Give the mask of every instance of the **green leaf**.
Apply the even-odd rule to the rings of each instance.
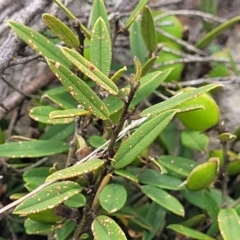
[[[167,228],[172,230],[180,234],[194,239],[209,240],[214,240],[214,238],[212,238],[212,237],[195,230],[185,226],[178,224],[172,224],[168,226],[167,227]]]
[[[86,174],[89,172],[91,172],[101,167],[104,163],[105,162],[99,159],[93,159],[86,162],[76,165],[63,169],[52,174],[46,179],[46,182],[60,180],[62,180],[79,176]]]
[[[76,227],[76,222],[72,221],[69,221],[65,222],[61,228],[56,229],[55,232],[54,236],[56,240],[64,240],[69,239],[69,236],[72,231],[73,233],[73,231]]]
[[[200,132],[196,131],[182,131],[181,134],[181,141],[183,145],[191,149],[199,151],[205,151],[207,148],[209,140],[207,136],[204,134]]]
[[[130,172],[126,170],[120,169],[122,170],[115,170],[114,172],[115,174],[123,177],[127,179],[136,183],[138,183],[138,177],[137,177]]]
[[[68,181],[63,181],[65,182],[60,182],[54,183],[35,194],[21,203],[15,208],[13,213],[16,214],[27,215],[36,213],[47,210],[47,209],[51,209],[60,204],[81,191],[81,189],[80,185],[74,182]]]
[[[142,76],[145,76],[153,67],[155,63],[158,58],[159,57],[152,57],[150,58],[144,63],[142,71]]]
[[[216,1],[214,0],[201,0],[201,3],[200,10],[203,12],[209,13],[213,15],[216,15],[217,10],[216,7],[217,9]],[[214,24],[210,22],[205,20],[204,18],[203,21],[204,28],[207,32],[208,31],[212,30],[214,28]]]
[[[64,205],[65,205],[71,208],[78,208],[83,207],[86,203],[86,199],[84,195],[80,193],[79,193],[75,195],[68,199],[69,200],[64,201]]]
[[[48,64],[51,69],[62,83],[67,89],[74,98],[85,107],[85,109],[90,111],[91,112],[96,116],[102,119],[107,119],[109,115],[108,109],[98,96],[95,93],[84,81],[79,78],[69,70],[58,62],[52,61],[54,60],[47,59]]]
[[[71,95],[66,89],[64,86],[59,86],[61,87],[55,87],[46,91],[41,97],[41,100],[45,99],[43,98],[47,98],[49,99],[55,103],[60,107],[64,109],[75,108],[76,108],[78,103],[75,100]]]
[[[147,196],[153,201],[155,202],[166,209],[180,216],[184,216],[184,209],[181,203],[174,197],[165,191],[159,188],[152,186],[146,185],[141,187],[142,192]]]
[[[190,159],[185,158],[181,157],[166,155],[161,155],[163,156],[159,157],[157,161],[167,169],[174,173],[178,176],[183,177],[187,177],[191,172],[198,164],[198,163]]]
[[[153,17],[150,8],[147,6],[146,5],[142,13],[141,28],[142,36],[147,48],[150,53],[155,51],[157,43],[156,39],[156,35],[154,23]]]
[[[223,85],[216,83],[212,83],[214,84],[209,84],[205,86],[198,88],[188,92],[181,92],[178,94],[165,101],[162,102],[154,105],[144,110],[141,114],[141,116],[147,116],[163,112],[173,108],[175,108],[179,106],[183,103],[187,101],[195,98],[202,94],[207,92],[215,88],[223,86]]]
[[[238,238],[238,237],[240,234],[240,224],[239,217],[237,214],[236,210],[232,208],[228,208],[224,209],[221,209],[218,215],[218,223],[221,235],[223,238],[223,240],[232,240]]]
[[[52,119],[66,118],[70,118],[78,116],[84,116],[90,114],[90,112],[82,109],[78,109],[78,108],[76,109],[59,110],[55,110],[51,112],[50,111],[49,117]]]
[[[119,210],[123,207],[126,202],[127,198],[127,192],[125,188],[121,185],[112,183],[105,186],[101,191],[99,195],[99,202],[102,207],[109,213],[111,213],[115,212]]]
[[[130,45],[131,53],[133,58],[136,57],[139,59],[142,64],[144,64],[146,61],[147,53],[147,49],[143,40],[141,33],[141,27],[139,22],[137,21],[135,22],[134,22],[130,28]]]
[[[103,216],[98,216],[93,222],[91,227],[94,237],[95,240],[127,240],[127,239],[124,233],[117,223],[112,219],[106,216],[101,215]]]
[[[126,29],[130,27],[130,25],[134,22],[137,17],[141,12],[142,10],[148,2],[148,0],[140,0],[138,3],[138,4],[134,9],[128,19],[127,19],[125,27]]]
[[[107,76],[108,76],[110,71],[111,65],[112,56],[111,41],[109,33],[107,28],[102,18],[100,17],[96,22],[93,27],[91,40],[90,55],[91,63],[95,65],[101,72]]]
[[[15,158],[34,158],[53,155],[64,152],[68,150],[68,146],[69,145],[64,142],[56,140],[35,140],[31,141],[25,141],[13,142],[7,143],[0,145],[0,156],[4,157]]]
[[[84,74],[89,78],[93,80],[94,82],[105,90],[109,92],[110,94],[117,95],[118,91],[118,87],[103,73],[95,66],[90,62],[87,60],[82,56],[75,51],[67,48],[62,47],[61,49],[66,57],[70,60],[71,63],[75,66]]]
[[[33,190],[39,186],[44,183],[45,179],[49,176],[49,167],[38,167],[36,168],[30,169],[24,172],[23,176],[23,180],[26,182],[25,186],[28,190],[29,192]]]
[[[202,49],[208,46],[211,42],[214,39],[226,30],[230,28],[232,26],[240,21],[240,17],[239,15],[234,17],[230,19],[229,19],[223,23],[216,27],[211,31],[209,32],[200,39],[195,45],[198,48]]]
[[[46,234],[58,227],[58,225],[57,224],[49,223],[45,223],[37,221],[32,220],[28,218],[27,218],[24,223],[24,227],[27,234]]]
[[[54,16],[50,14],[46,13],[45,12],[42,16],[42,18],[45,23],[57,37],[61,40],[68,46],[74,48],[79,48],[80,44],[79,40],[78,38],[70,28],[60,20]]]
[[[103,0],[94,0],[92,7],[91,20],[91,26],[93,30],[94,26],[99,19],[101,17],[104,22],[107,29],[108,33],[110,33],[110,23],[109,23],[107,11]]]
[[[36,121],[43,123],[50,124],[66,124],[71,122],[74,121],[74,117],[72,117],[61,119],[51,119],[49,116],[49,114],[53,111],[57,110],[57,109],[51,106],[39,106],[32,108],[29,113],[29,116]]]
[[[41,139],[44,140],[51,140],[56,139],[62,141],[64,140],[74,133],[75,123],[73,122],[69,124],[65,124],[53,125],[46,129],[44,134],[42,136],[41,134]]]
[[[36,31],[26,26],[14,21],[8,21],[8,24],[17,35],[27,44],[34,50],[38,53],[44,57],[46,57],[55,60],[68,67],[70,67],[70,63],[58,47],[56,46],[49,40],[42,35]]]
[[[118,81],[127,70],[127,67],[125,66],[123,67],[116,72],[114,74],[111,78],[111,81],[115,82]]]
[[[144,230],[142,239],[145,240],[152,240],[159,230],[163,227],[165,223],[165,219],[167,211],[158,204],[154,202],[151,203],[146,216],[146,220],[149,221],[151,227],[152,227],[151,231],[148,231]]]
[[[96,135],[91,135],[93,136],[90,136],[88,140],[89,144],[95,148],[97,148],[103,145],[107,141],[104,137]]]
[[[117,152],[115,156],[113,157],[114,161],[112,161],[113,166],[115,169],[119,169],[124,167],[130,164],[138,155],[142,153],[142,151],[148,147],[162,131],[168,124],[172,119],[177,111],[175,110],[172,111],[166,112],[158,115],[153,118],[145,123],[144,123],[121,145]]]
[[[166,174],[163,174],[156,170],[152,169],[146,169],[146,170],[142,172],[139,176],[139,182],[149,185],[157,187],[164,189],[174,190],[178,190],[180,188],[179,185],[183,182],[177,178],[174,177]]]

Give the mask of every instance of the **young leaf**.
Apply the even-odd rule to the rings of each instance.
[[[123,74],[127,71],[127,67],[125,65],[124,67],[120,69],[116,72],[115,73],[111,78],[112,81],[115,82],[119,80]]]
[[[166,209],[180,216],[184,216],[184,209],[181,203],[174,197],[165,191],[159,188],[153,186],[145,185],[141,187],[142,192],[147,196],[153,201],[155,202]]]
[[[91,41],[90,55],[91,63],[96,66],[99,70],[107,76],[108,76],[110,71],[111,65],[112,56],[111,41],[109,33],[107,28],[102,18],[100,17],[96,22],[93,27]],[[99,1],[101,0],[96,0]]]
[[[148,2],[148,0],[140,0],[138,3],[138,4],[132,12],[128,19],[127,19],[125,27],[127,30],[130,26],[135,20],[145,6]]]
[[[240,17],[239,15],[234,17],[230,19],[229,19],[223,23],[216,27],[211,31],[209,32],[200,39],[195,45],[198,48],[202,49],[209,45],[211,41],[226,30],[230,28],[233,25],[239,22],[240,21]]]
[[[59,86],[61,87],[55,87],[46,91],[41,97],[41,100],[45,99],[43,98],[47,98],[49,99],[55,103],[60,107],[64,109],[67,109],[76,108],[78,104],[76,101],[66,89],[64,86]]]
[[[15,208],[13,213],[16,214],[27,215],[36,213],[47,210],[47,209],[51,209],[60,204],[81,191],[81,189],[80,185],[74,182],[68,181],[64,181],[62,182],[58,182],[51,185],[45,188],[31,197],[26,199],[26,200],[21,203]]]
[[[178,224],[172,224],[168,226],[167,227],[167,228],[172,230],[180,234],[188,237],[193,239],[210,240],[214,240],[214,238],[212,238],[212,237],[200,232],[185,226]]]
[[[38,53],[44,57],[46,57],[55,60],[68,67],[70,67],[70,63],[64,55],[59,48],[52,43],[46,38],[42,35],[36,31],[26,26],[14,21],[8,21],[9,26],[14,30],[20,38],[34,50]]]
[[[46,180],[46,182],[53,181],[62,180],[72,178],[74,177],[83,175],[93,171],[101,167],[104,163],[105,162],[99,159],[93,159],[86,162],[76,165],[60,170],[50,175]]]
[[[121,145],[113,159],[112,164],[115,169],[119,169],[124,167],[128,165],[145,149],[149,146],[162,131],[168,124],[172,119],[176,113],[176,110],[171,110],[173,111],[166,112],[158,115],[153,118],[142,125]]]
[[[79,40],[78,38],[70,28],[60,20],[54,16],[50,14],[46,13],[45,12],[42,16],[43,20],[47,26],[51,29],[54,34],[68,46],[74,48],[78,49],[80,45]]]
[[[94,82],[105,90],[109,92],[110,94],[117,95],[118,91],[118,87],[104,74],[96,67],[82,56],[75,51],[67,48],[61,48],[61,49],[66,57],[70,60],[70,62],[74,65],[89,78],[93,80]]]
[[[55,110],[51,112],[50,111],[49,117],[52,119],[66,118],[70,118],[78,116],[82,116],[90,114],[90,112],[82,109],[68,109],[66,110]]]
[[[224,209],[221,209],[218,215],[218,223],[221,235],[223,238],[223,240],[232,240],[238,238],[238,237],[240,234],[240,224],[239,217],[237,214],[236,210],[232,208],[228,208]]]
[[[54,60],[47,59],[48,64],[51,69],[62,83],[67,89],[74,98],[85,107],[85,109],[91,112],[96,116],[102,119],[107,119],[109,115],[108,109],[98,96],[95,93],[84,81],[79,78],[69,70],[58,62],[52,61]]]
[[[143,66],[142,72],[142,76],[145,76],[153,67],[155,63],[158,58],[159,57],[152,57],[148,59]]]
[[[121,185],[117,184],[108,184],[102,189],[99,195],[99,202],[102,207],[109,213],[111,213],[115,212],[119,210],[123,207],[126,202],[127,198],[127,192],[125,188]]]
[[[130,28],[130,45],[131,53],[134,59],[135,55],[140,61],[143,65],[145,63],[147,55],[147,49],[144,43],[141,33],[141,27],[139,22],[138,21],[134,22]]]
[[[216,83],[212,83],[214,84],[209,84],[205,86],[198,88],[188,92],[182,92],[174,96],[167,100],[160,103],[154,105],[144,110],[141,114],[141,116],[148,116],[166,111],[170,109],[178,107],[178,106],[187,101],[191,99],[193,99],[204,93],[205,93],[217,87],[219,87],[223,86],[223,85]]]
[[[19,158],[34,158],[53,155],[64,152],[68,150],[68,146],[69,145],[64,142],[56,140],[35,140],[31,141],[25,141],[13,142],[7,143],[0,145],[0,157]]]
[[[93,222],[91,227],[94,237],[95,240],[127,240],[127,239],[124,233],[117,223],[112,219],[106,216],[101,215],[103,216],[98,216]]]
[[[147,48],[150,53],[155,51],[157,42],[156,39],[156,35],[154,23],[153,17],[150,8],[147,6],[146,5],[142,13],[141,28],[142,36]]]
[[[43,123],[50,124],[66,124],[71,122],[74,121],[74,117],[70,117],[62,119],[51,119],[49,116],[49,114],[53,111],[57,110],[57,109],[51,106],[39,106],[32,108],[29,113],[29,116],[36,121]]]
[[[94,26],[100,17],[101,17],[104,22],[107,29],[108,33],[110,33],[110,23],[109,23],[107,11],[103,0],[94,0],[92,7],[91,20],[91,26],[93,30]]]

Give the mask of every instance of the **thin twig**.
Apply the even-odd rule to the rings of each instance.
[[[50,158],[47,157],[45,157],[39,160],[35,163],[29,166],[19,170],[19,172],[23,173],[24,172],[28,170],[32,169],[39,166],[45,162]]]
[[[42,57],[38,54],[35,54],[25,57],[12,60],[9,64],[9,66],[12,66],[22,64],[27,63],[31,61],[40,58],[38,57]]]

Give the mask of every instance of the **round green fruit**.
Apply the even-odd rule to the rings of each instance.
[[[180,105],[182,107],[190,107],[194,105],[201,105],[205,108],[203,109],[199,109],[191,111],[180,113],[177,116],[184,126],[191,130],[200,131],[204,131],[216,125],[219,121],[220,115],[219,108],[215,101],[207,94],[203,94],[195,98],[190,100]],[[187,88],[180,90],[184,92],[188,92],[194,89],[195,88]]]

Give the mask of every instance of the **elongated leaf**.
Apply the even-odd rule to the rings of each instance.
[[[109,115],[108,109],[105,105],[101,100],[88,85],[69,70],[58,62],[52,61],[54,60],[47,59],[48,64],[51,69],[62,83],[67,89],[74,98],[85,107],[85,109],[91,112],[96,116],[102,119],[107,119]]]
[[[18,205],[14,210],[13,214],[18,214],[27,215],[36,213],[47,210],[47,209],[51,209],[75,195],[81,191],[81,189],[80,185],[74,182],[68,181],[63,181],[65,182],[60,182],[54,183],[51,185],[45,188],[31,197],[27,199]]]
[[[55,103],[60,107],[64,109],[75,108],[76,108],[78,103],[76,101],[66,89],[64,86],[59,86],[61,87],[56,87],[48,90],[41,96],[41,100],[45,99],[43,98],[47,98],[49,99]]]
[[[138,4],[134,9],[129,17],[126,22],[125,28],[129,28],[132,23],[133,23],[144,7],[148,2],[148,0],[140,0],[138,3]]]
[[[67,48],[61,48],[61,49],[66,57],[70,60],[70,62],[74,65],[82,72],[88,77],[94,81],[94,82],[105,90],[109,92],[110,94],[117,95],[118,91],[118,89],[116,85],[103,73],[95,66],[90,62],[87,60],[82,56],[75,51]]]
[[[195,230],[185,226],[178,224],[172,224],[166,227],[169,229],[171,229],[176,232],[180,234],[194,239],[209,240],[214,240],[214,238],[212,238],[212,237]]]
[[[93,27],[91,41],[90,55],[91,63],[92,63],[103,73],[107,76],[108,76],[110,71],[111,65],[112,56],[111,41],[109,33],[106,25],[101,17],[96,21],[96,22]],[[96,0],[99,1],[101,0]]]
[[[74,177],[83,175],[89,172],[91,172],[101,167],[104,163],[105,162],[99,159],[91,159],[93,160],[76,165],[60,170],[50,175],[46,180],[46,182],[60,180],[72,178]]]
[[[57,224],[49,223],[45,223],[37,221],[35,221],[31,219],[27,218],[24,223],[24,227],[26,231],[27,234],[46,234],[58,227],[58,225]]]
[[[57,109],[51,106],[39,106],[31,109],[29,113],[29,116],[36,121],[48,124],[66,124],[71,122],[74,121],[74,117],[70,117],[62,119],[51,119],[49,116],[49,114],[53,111],[57,110]]]
[[[109,23],[107,11],[103,0],[94,0],[92,7],[91,20],[91,26],[93,30],[94,26],[100,17],[102,18],[106,26],[109,33],[110,33],[110,23]]]
[[[216,15],[217,9],[216,11],[217,5],[215,0],[201,0],[201,3],[200,10],[204,12],[212,14],[212,15]],[[204,29],[207,31],[213,30],[212,29],[214,28],[214,24],[205,20],[204,18],[203,20]]]
[[[121,185],[117,184],[107,184],[102,190],[99,195],[99,202],[102,207],[109,213],[112,213],[117,211],[121,209],[124,205],[127,199],[127,192],[125,188]]]
[[[158,104],[156,104],[144,110],[141,114],[141,116],[147,116],[163,112],[176,107],[187,101],[197,97],[202,94],[207,92],[213,89],[218,87],[222,87],[223,85],[216,83],[212,83],[214,84],[209,84],[205,86],[198,88],[188,92],[182,92],[174,96],[169,99]]]
[[[129,180],[134,181],[132,182],[138,183],[138,177],[137,177],[130,172],[126,170],[120,169],[122,170],[115,170],[114,172],[115,174],[123,177],[128,179]]]
[[[123,67],[116,72],[115,73],[111,78],[112,81],[115,82],[119,80],[123,74],[127,71],[127,67],[125,66]]]
[[[82,116],[90,114],[90,112],[82,109],[69,109],[67,110],[58,110],[52,111],[49,115],[50,118],[53,119],[66,118],[70,118],[78,116]]]
[[[7,143],[0,145],[0,156],[4,157],[15,158],[34,158],[39,157],[48,156],[64,152],[68,150],[68,145],[65,143],[61,141],[53,140],[35,140],[33,141],[25,141],[13,142]]]
[[[95,240],[127,240],[127,239],[124,233],[114,220],[106,216],[102,216],[104,215],[100,216],[99,216],[93,221],[92,226],[91,226],[94,237]]]
[[[166,112],[158,115],[153,118],[145,123],[140,127],[121,145],[116,154],[114,157],[114,161],[112,163],[115,169],[123,168],[124,167],[128,165],[145,149],[149,146],[162,131],[168,124],[172,119],[176,113],[176,110],[171,110],[173,111]]]
[[[232,208],[228,208],[224,209],[221,209],[218,215],[218,223],[221,235],[223,238],[223,240],[232,240],[238,238],[239,235],[240,237],[240,224],[239,217],[237,214],[236,210]]]
[[[157,188],[153,186],[146,185],[141,187],[142,192],[152,200],[158,204],[171,212],[172,212],[180,216],[184,216],[184,209],[181,203],[174,197],[165,191],[159,188]]]
[[[46,38],[42,35],[36,31],[26,26],[14,21],[8,21],[9,26],[14,30],[20,38],[34,50],[38,53],[43,56],[57,61],[68,67],[70,67],[70,63],[58,47],[57,47]]]
[[[240,16],[236,16],[228,20],[216,27],[211,31],[209,32],[200,39],[195,45],[197,47],[201,49],[202,49],[209,45],[212,40],[214,39],[226,30],[230,28],[232,26],[240,21]]]
[[[159,57],[152,57],[148,59],[143,66],[142,73],[143,76],[145,76],[153,67],[155,63],[158,58]]]
[[[147,6],[146,5],[142,13],[141,28],[143,39],[149,52],[151,52],[155,51],[157,42],[156,39],[156,35],[154,23],[153,17],[150,8]]]
[[[67,46],[75,48],[79,48],[80,44],[79,40],[78,38],[70,28],[60,20],[51,14],[46,13],[42,15],[43,20],[45,23],[59,39],[63,41]]]

